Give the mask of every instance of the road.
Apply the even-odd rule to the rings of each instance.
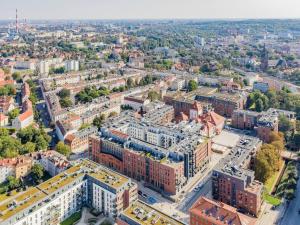
[[[186,195],[184,200],[179,204],[178,209],[179,210],[185,213],[188,213],[188,211],[191,207],[196,201],[201,196],[207,196],[211,194],[211,187],[212,183],[211,180],[211,176],[212,172],[211,171],[202,179],[204,180],[200,183],[203,183],[203,185],[200,189],[199,191],[194,191],[194,190],[190,192]]]
[[[300,215],[298,212],[300,208],[300,182],[298,179],[296,193],[296,197],[290,202],[287,208],[283,217],[283,218],[279,224],[280,225],[296,225],[300,224]],[[298,174],[299,172],[299,167],[298,169]]]

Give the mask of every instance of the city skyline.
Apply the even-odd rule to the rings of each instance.
[[[89,4],[82,0],[65,0],[61,1],[55,0],[45,0],[42,5],[40,1],[34,0],[27,1],[13,0],[1,4],[0,17],[1,20],[14,19],[15,9],[18,7],[20,19],[29,19],[35,20],[44,19],[48,20],[59,19],[243,19],[294,18],[299,18],[299,13],[297,9],[300,7],[300,2],[296,0],[276,1],[268,0],[258,1],[260,0],[246,1],[227,0],[226,2],[218,0],[191,0],[184,2],[177,0],[165,0],[162,2],[158,0],[122,0],[113,0],[109,1],[105,0],[89,0]],[[69,8],[72,10],[65,10]]]

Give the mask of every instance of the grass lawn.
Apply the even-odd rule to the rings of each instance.
[[[62,222],[61,221],[61,225],[72,225],[79,220],[80,220],[81,216],[81,211],[79,212],[77,212],[73,214],[68,218]]]
[[[271,193],[272,191],[272,189],[276,181],[276,179],[278,176],[280,171],[276,171],[265,183],[265,186],[264,184],[267,193]]]
[[[281,200],[280,199],[268,194],[269,193],[264,193],[263,195],[263,199],[268,203],[272,205],[277,206],[281,204]]]

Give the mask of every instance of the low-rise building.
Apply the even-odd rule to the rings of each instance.
[[[269,92],[268,91],[270,88],[268,83],[267,82],[255,81],[253,84],[253,90],[255,91],[257,90],[262,92],[263,93]]]
[[[210,224],[217,225],[255,225],[256,219],[249,216],[241,213],[235,208],[231,206],[221,202],[217,202],[204,197],[200,197],[190,209],[190,225],[212,225]]]
[[[7,114],[12,110],[15,108],[15,102],[13,97],[9,96],[0,96],[0,113]]]
[[[70,146],[72,153],[81,153],[87,151],[89,147],[89,137],[95,134],[97,134],[97,128],[92,126],[93,127],[90,127],[83,129],[71,134],[69,134],[66,136],[64,141],[66,145]]]
[[[80,116],[77,115],[72,113],[68,113],[66,118],[57,121],[55,125],[56,127],[56,133],[59,139],[59,140],[64,141],[67,136],[76,132],[80,127],[82,123],[81,120]]]
[[[39,162],[43,167],[51,176],[55,176],[69,168],[71,165],[70,163],[65,156],[53,150],[48,150],[50,151],[42,152],[38,155],[40,159],[38,160]]]
[[[139,201],[137,201],[121,213],[119,217],[117,219],[117,224],[120,225],[142,225],[147,224],[158,225],[162,224],[175,225],[184,225],[184,223],[183,223],[168,215],[167,215],[151,206],[146,204],[146,203]]]
[[[4,126],[8,125],[9,122],[8,117],[9,116],[7,116],[2,113],[0,113],[0,127],[4,127]]]
[[[12,176],[18,179],[26,176],[30,173],[33,163],[32,159],[29,157],[22,156],[20,157],[9,159],[10,158],[4,159],[0,159],[0,183],[1,183],[5,182],[8,176]]]
[[[124,97],[124,104],[125,106],[129,106],[133,108],[133,109],[137,111],[144,107],[151,102],[149,101],[151,100],[132,96],[127,96],[129,97]]]
[[[239,129],[243,129],[256,130],[258,137],[265,142],[269,142],[271,132],[278,132],[279,118],[280,115],[287,117],[294,125],[296,116],[295,112],[277,109],[271,108],[266,111],[258,113],[258,112],[251,111],[247,110],[235,110],[232,115],[232,121],[231,125],[234,127]]]

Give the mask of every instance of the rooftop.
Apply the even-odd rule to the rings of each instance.
[[[234,225],[251,225],[255,224],[255,219],[237,212],[237,209],[226,204],[205,198],[206,197],[202,197],[191,207],[190,212],[194,215],[200,216],[211,223],[215,224]]]
[[[123,215],[133,220],[139,224],[146,225],[161,225],[165,224],[170,225],[180,225],[185,224],[157,210],[146,204],[139,201],[138,201],[126,209],[121,216]]]
[[[55,192],[80,179],[88,178],[89,176],[94,178],[113,189],[117,191],[124,185],[129,184],[130,179],[122,175],[105,168],[100,165],[89,160],[80,160],[76,165],[57,175],[48,180],[41,184],[35,187],[31,187],[24,192],[16,193],[11,196],[4,195],[0,196],[1,201],[0,204],[0,222],[8,219],[14,215],[26,209],[29,210],[29,208],[34,209],[37,207],[41,206],[44,202],[48,202],[51,195]]]

